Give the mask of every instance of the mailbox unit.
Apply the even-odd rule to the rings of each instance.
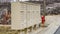
[[[40,20],[41,22],[40,13],[40,4],[38,4],[27,2],[11,2],[11,17],[12,15],[11,19],[12,29],[22,29],[27,28],[31,26],[34,26],[36,24],[40,24],[41,23]]]

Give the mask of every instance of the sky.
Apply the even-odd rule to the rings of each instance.
[[[0,2],[5,2],[8,1],[6,2],[11,1],[18,1],[16,0],[0,0]],[[30,1],[28,0],[18,0],[21,1]],[[35,0],[33,0],[31,1],[35,1]],[[39,0],[36,0],[37,1],[39,1]],[[43,1],[41,0],[40,0],[40,1]]]
[[[17,0],[0,0],[0,2],[11,2],[9,1],[13,2],[16,2]],[[20,1],[29,1],[27,0],[18,0]]]

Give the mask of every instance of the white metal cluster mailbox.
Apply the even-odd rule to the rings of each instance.
[[[40,18],[40,4],[31,3],[27,2],[12,2],[11,5],[11,17],[12,15],[11,19],[12,25],[12,29],[23,29],[28,27],[33,26],[36,24],[39,24],[41,19]]]

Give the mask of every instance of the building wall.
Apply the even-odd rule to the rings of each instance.
[[[24,29],[24,28],[32,26],[36,24],[39,24],[41,19],[40,18],[40,4],[28,3],[18,2],[14,2],[16,3],[11,3],[11,9],[12,13],[11,11],[12,15],[11,13],[12,19],[11,18],[12,22],[11,20],[12,23],[12,29]]]

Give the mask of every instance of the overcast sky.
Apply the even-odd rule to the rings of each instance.
[[[16,2],[17,0],[0,0],[0,2]],[[30,1],[28,0],[18,0],[20,1]],[[38,0],[31,0],[34,1],[40,1]],[[44,0],[39,0],[42,1]]]

